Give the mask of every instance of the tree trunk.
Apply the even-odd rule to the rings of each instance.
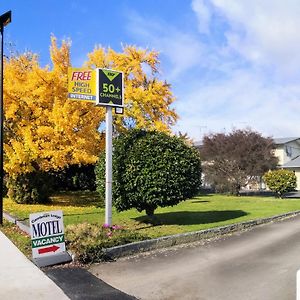
[[[155,207],[153,206],[147,206],[145,209],[147,216],[152,217],[154,215]]]
[[[234,195],[236,196],[240,196],[240,191],[241,185],[239,183],[235,183],[237,184],[234,184]]]

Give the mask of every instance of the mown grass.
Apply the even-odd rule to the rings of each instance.
[[[183,202],[173,207],[160,208],[156,210],[154,219],[150,220],[144,213],[140,213],[133,209],[131,210],[119,213],[113,208],[113,223],[137,230],[142,234],[152,237],[156,237],[205,229],[276,215],[292,211],[300,210],[300,199],[279,199],[271,197],[249,197],[243,196],[239,197],[220,195],[201,195]],[[21,219],[28,219],[30,213],[54,210],[62,210],[64,214],[64,220],[65,226],[69,224],[76,224],[85,222],[103,224],[105,211],[103,204],[98,198],[96,193],[82,192],[74,192],[72,193],[61,193],[54,196],[51,203],[46,205],[31,205],[17,204],[8,199],[4,199],[4,210]]]
[[[19,249],[28,257],[32,256],[31,255],[31,246],[30,237],[23,232],[15,225],[5,220],[4,220],[3,224],[0,228],[0,229]]]

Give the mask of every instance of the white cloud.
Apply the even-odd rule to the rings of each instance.
[[[288,0],[284,1],[280,0],[253,0],[249,1],[231,0],[211,0],[206,6],[207,9],[211,9],[210,14],[215,14],[221,16],[226,20],[229,27],[225,33],[227,40],[227,45],[230,50],[235,51],[251,62],[260,66],[267,67],[265,66],[274,67],[277,72],[287,76],[299,75],[300,55],[300,4],[298,0]],[[193,0],[193,7],[205,5],[203,0]],[[200,24],[203,13],[194,9]]]
[[[244,128],[249,127],[262,133],[267,136],[300,136],[299,102],[300,86],[290,84],[286,85],[266,86],[263,79],[259,73],[249,73],[246,71],[237,71],[229,78],[210,84],[204,84],[194,89],[190,93],[179,96],[179,100],[177,104],[177,109],[180,113],[182,117],[175,128],[176,131],[187,132],[196,140],[201,138],[204,133],[230,131],[234,128]]]
[[[177,29],[160,20],[145,20],[135,13],[130,13],[129,19],[128,30],[137,37],[142,43],[147,45],[150,48],[154,48],[160,52],[161,56],[165,57],[170,66],[168,72],[168,80],[175,80],[186,71],[193,67],[201,62],[201,56],[202,58],[204,48],[201,42],[192,34]]]
[[[174,127],[175,131],[186,132],[195,139],[199,139],[204,133],[225,131],[229,131],[233,128],[241,128],[250,127],[268,136],[300,136],[300,120],[299,116],[300,104],[300,33],[300,2],[291,0],[253,0],[249,1],[233,0],[193,0],[190,5],[197,18],[197,22],[190,31],[184,31],[173,23],[166,23],[160,20],[149,19],[145,20],[136,15],[130,21],[128,29],[142,42],[147,43],[162,53],[162,66],[164,70],[163,77],[172,83],[174,92],[178,99],[174,105],[180,117],[178,124]],[[195,34],[195,28],[200,34]]]
[[[196,0],[192,1],[192,8],[196,13],[198,21],[198,30],[202,33],[207,34],[210,32],[210,28],[211,16],[212,15],[211,11],[207,5],[204,0],[202,0],[194,1]]]

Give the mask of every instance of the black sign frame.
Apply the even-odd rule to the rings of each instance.
[[[123,72],[115,70],[101,68],[97,68],[97,86],[96,105],[102,106],[119,107],[124,107],[124,77]]]

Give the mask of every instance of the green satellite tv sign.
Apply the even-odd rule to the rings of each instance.
[[[97,69],[97,88],[98,92],[96,96],[96,105],[105,106],[123,107],[124,101],[124,85],[123,72],[107,69]]]

